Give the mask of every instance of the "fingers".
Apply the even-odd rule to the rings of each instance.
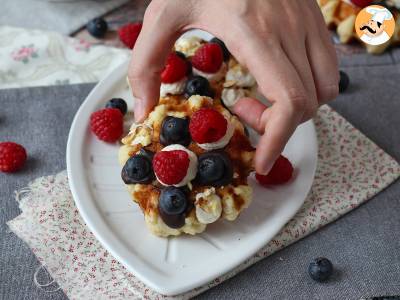
[[[261,174],[267,174],[282,151],[286,143],[303,117],[308,100],[307,96],[307,92],[295,68],[286,55],[279,43],[275,43],[272,40],[267,47],[260,45],[252,45],[242,48],[242,57],[247,57],[246,64],[250,71],[255,77],[259,85],[261,91],[273,104],[271,108],[265,109],[265,106],[253,99],[242,99],[234,106],[234,111],[255,129],[263,134],[258,145],[255,158],[256,171]]]
[[[266,121],[266,114],[263,113],[268,107],[257,100],[252,98],[242,98],[234,105],[233,110],[236,115],[249,126],[256,130],[259,134],[263,134],[265,129]]]
[[[306,46],[308,58],[312,71],[317,93],[317,97],[320,105],[328,102],[336,98],[339,92],[338,88],[339,76],[337,56],[332,41],[330,33],[326,27],[321,13],[317,5],[315,4],[311,7],[314,17],[306,19],[310,22],[306,40]]]
[[[240,117],[249,125],[256,130],[262,135],[257,146],[255,161],[256,172],[260,174],[267,174],[272,167],[275,161],[282,152],[287,142],[295,130],[299,122],[299,118],[297,113],[293,109],[278,102],[269,108],[257,100],[250,98],[242,98],[234,105],[234,112]]]
[[[288,58],[292,64],[300,78],[305,90],[306,95],[306,99],[304,109],[304,113],[302,117],[302,122],[303,122],[313,117],[318,108],[318,103],[316,87],[309,61],[307,55],[305,44],[305,39],[295,35],[287,35],[283,37],[282,46]]]
[[[270,108],[264,111],[266,122],[264,134],[260,138],[257,148],[255,158],[256,173],[257,172],[264,175],[268,174],[279,155],[283,152],[284,148],[300,121],[297,113],[290,108],[280,103],[276,103]]]
[[[179,10],[177,7],[173,13],[170,8],[167,1],[152,1],[145,13],[142,29],[132,53],[128,76],[129,81],[135,100],[135,120],[139,122],[143,121],[151,110],[158,102],[159,98],[160,80],[160,75],[164,67],[166,59],[175,41],[180,34],[181,30],[187,22],[184,16],[185,7],[183,4]]]

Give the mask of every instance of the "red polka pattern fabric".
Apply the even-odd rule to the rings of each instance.
[[[347,213],[372,197],[390,184],[400,176],[400,165],[392,158],[337,113],[327,106],[323,106],[315,119],[319,144],[319,161],[313,186],[304,204],[295,216],[274,239],[253,256],[230,272],[203,286],[179,296],[171,297],[163,296],[151,290],[131,274],[104,249],[85,225],[78,212],[69,189],[67,175],[65,171],[53,176],[40,178],[31,183],[29,187],[20,192],[18,198],[22,214],[7,223],[11,230],[26,242],[69,298],[74,299],[188,299],[218,284],[278,250],[298,240]]]

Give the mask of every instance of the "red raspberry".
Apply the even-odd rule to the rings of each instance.
[[[215,110],[211,108],[202,108],[194,113],[191,118],[189,126],[189,129],[193,140],[199,144],[216,142],[222,138],[225,134],[228,126],[227,121],[222,114]]]
[[[92,131],[99,139],[109,143],[115,142],[122,136],[123,132],[123,115],[119,109],[113,108],[106,108],[95,112],[91,114],[90,121],[90,126]]]
[[[217,72],[220,68],[223,62],[223,52],[221,48],[218,44],[214,43],[207,43],[199,48],[195,53],[192,59],[192,65],[197,69],[204,72],[209,73],[213,73]]]
[[[119,38],[128,48],[133,49],[134,46],[142,28],[142,23],[130,23],[125,25],[118,29]]]
[[[352,3],[361,8],[363,8],[371,4],[372,4],[373,1],[371,0],[351,0]]]
[[[187,73],[188,64],[187,63],[184,59],[175,53],[170,53],[167,59],[165,68],[164,69],[161,74],[161,81],[164,83],[173,83],[183,78]]]
[[[153,168],[156,175],[159,180],[163,183],[167,185],[171,185],[178,184],[186,176],[190,161],[187,152],[180,150],[173,150],[171,151],[161,151],[155,154],[153,160]]]
[[[13,142],[2,142],[0,145],[0,171],[3,172],[10,172],[8,173],[14,172],[20,170],[26,161],[27,157],[27,153],[23,146]]]
[[[293,172],[293,167],[289,160],[285,157],[281,154],[275,162],[271,170],[267,175],[263,175],[256,173],[256,178],[259,184],[263,185],[263,186],[283,184],[287,182],[292,178]]]

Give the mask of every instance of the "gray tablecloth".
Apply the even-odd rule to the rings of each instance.
[[[231,279],[199,296],[198,299],[358,299],[363,296],[390,294],[400,294],[400,182],[396,182],[364,205],[337,221],[295,244],[260,262]],[[27,246],[9,231],[5,223],[20,213],[13,196],[13,191],[26,185],[31,179],[65,169],[65,150],[69,126],[75,112],[93,85],[76,85],[59,87],[10,90],[0,91],[0,140],[12,140],[25,144],[30,156],[28,166],[23,172],[11,175],[0,174],[0,299],[64,299],[65,295],[60,291],[51,295],[42,291],[33,284],[33,274],[39,264]],[[396,53],[366,61],[370,66],[358,66],[342,60],[352,81],[350,90],[331,105],[391,155],[400,161],[400,105],[399,90],[400,67],[395,63],[400,56]],[[332,281],[324,284],[313,282],[306,273],[308,261],[318,256],[325,256],[331,259],[338,271]]]

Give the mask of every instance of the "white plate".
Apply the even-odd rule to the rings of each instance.
[[[127,63],[114,71],[97,85],[84,102],[77,113],[71,127],[67,147],[67,165],[70,187],[77,206],[86,224],[105,248],[137,277],[147,285],[158,292],[167,295],[175,295],[200,286],[231,270],[252,255],[273,238],[294,215],[302,205],[311,187],[317,162],[317,142],[315,128],[311,121],[300,126],[287,144],[284,154],[292,161],[296,168],[296,177],[291,183],[269,189],[263,188],[256,184],[253,178],[248,179],[254,190],[254,199],[249,208],[243,212],[235,222],[221,221],[208,226],[206,232],[195,236],[184,236],[166,239],[151,235],[145,225],[143,216],[138,206],[131,199],[120,177],[121,168],[117,161],[118,145],[104,143],[96,139],[89,129],[89,117],[92,112],[103,107],[106,101],[113,97],[123,97],[132,107],[133,101],[126,83]]]

